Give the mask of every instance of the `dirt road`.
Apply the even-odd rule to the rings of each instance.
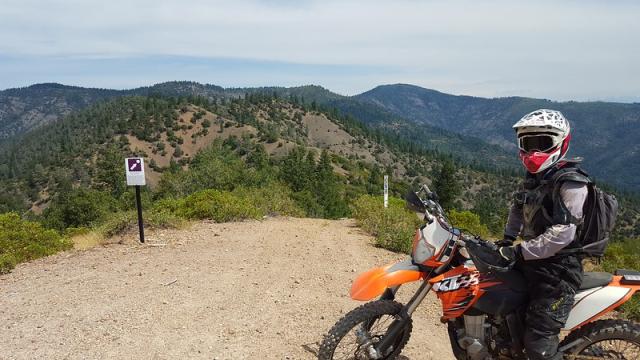
[[[355,227],[352,220],[331,221],[323,220],[276,218],[262,221],[223,224],[199,223],[186,230],[159,231],[148,235],[148,245],[137,245],[133,234],[122,243],[101,246],[85,251],[72,251],[20,265],[10,274],[0,276],[0,359],[191,359],[313,359],[317,343],[337,319],[359,304],[347,297],[351,281],[358,273],[373,266],[392,262],[404,257],[370,246],[371,239]],[[403,355],[410,359],[452,359],[445,328],[438,321],[438,306],[435,298],[430,296],[415,314],[414,333]]]

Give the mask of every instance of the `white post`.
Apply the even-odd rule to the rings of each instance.
[[[388,206],[388,175],[384,175],[384,208],[387,208]]]

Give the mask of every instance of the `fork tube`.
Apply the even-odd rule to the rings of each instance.
[[[386,356],[390,348],[400,334],[404,329],[408,320],[410,319],[411,315],[417,307],[423,300],[431,289],[432,285],[425,280],[416,293],[402,310],[400,314],[397,315],[395,320],[391,324],[387,332],[380,341],[375,346],[376,351],[384,356]]]
[[[420,304],[424,299],[431,289],[432,288],[432,284],[425,280],[421,286],[420,286],[418,290],[407,304],[405,307],[407,314],[410,316]]]

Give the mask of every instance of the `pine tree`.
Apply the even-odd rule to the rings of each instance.
[[[346,202],[341,194],[340,183],[333,172],[333,168],[331,164],[331,160],[328,153],[325,149],[321,154],[320,159],[316,167],[315,185],[314,188],[318,202],[324,210],[324,217],[331,218],[337,218],[345,216],[348,212]]]
[[[462,189],[456,173],[456,169],[452,161],[445,159],[435,174],[435,178],[433,181],[433,185],[438,196],[441,204],[445,210],[453,209],[455,200],[460,194]]]
[[[125,192],[124,158],[121,152],[118,150],[116,146],[111,146],[102,153],[98,158],[96,162],[96,173],[94,180],[97,189],[109,192],[115,197],[118,197]]]
[[[176,158],[178,158],[182,156],[183,154],[183,152],[180,146],[176,145],[175,148],[173,155]]]
[[[368,178],[367,185],[367,193],[371,195],[381,195],[383,188],[383,176],[379,167],[376,163],[371,170]]]
[[[294,192],[298,192],[308,188],[311,181],[312,173],[312,169],[309,169],[308,156],[304,148],[294,148],[282,162],[281,173],[282,180],[289,184]]]

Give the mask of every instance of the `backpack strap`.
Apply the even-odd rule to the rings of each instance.
[[[575,167],[568,167],[566,168],[562,168],[555,172],[552,177],[553,184],[557,184],[564,181],[570,181],[588,184],[594,183],[589,176],[585,171],[579,168]]]
[[[574,224],[578,226],[582,225],[583,219],[581,218],[576,218],[567,208],[560,196],[560,188],[564,182],[573,182],[585,184],[589,187],[589,191],[590,193],[593,182],[586,172],[576,167],[568,167],[566,168],[562,168],[556,171],[550,180],[553,188],[552,193],[552,197],[554,209],[554,222],[560,224]]]

